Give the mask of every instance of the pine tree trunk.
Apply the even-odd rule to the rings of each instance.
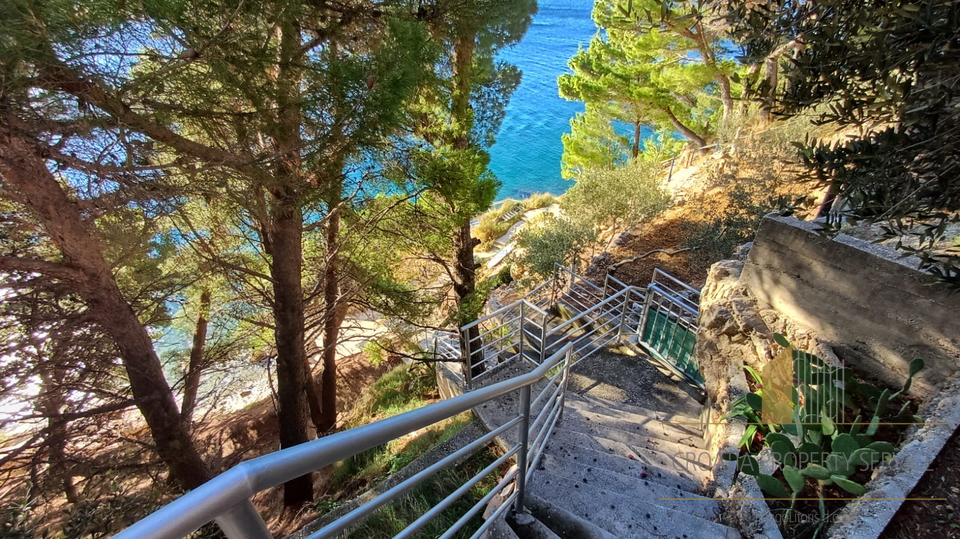
[[[77,207],[34,151],[30,144],[0,129],[0,173],[10,194],[35,214],[63,258],[62,265],[76,269],[81,276],[76,288],[98,323],[114,340],[129,380],[133,396],[149,428],[156,445],[157,453],[167,466],[173,478],[185,489],[195,488],[209,479],[210,475],[195,445],[180,419],[180,414],[149,335],[117,284],[110,266],[103,257],[104,248],[99,238],[89,231]]]
[[[326,241],[328,251],[324,276],[323,351],[323,370],[321,380],[321,392],[322,406],[321,423],[317,426],[318,434],[326,433],[335,427],[337,415],[337,378],[336,369],[337,347],[341,318],[337,315],[340,308],[339,258],[338,251],[339,247],[340,213],[338,209],[333,209],[327,218]],[[335,189],[336,193],[327,203],[333,208],[340,197],[339,189]]]
[[[299,30],[290,18],[284,18],[276,26],[278,53],[276,77],[276,122],[270,128],[275,150],[274,174],[268,231],[272,260],[270,265],[274,297],[274,333],[277,352],[277,381],[279,436],[282,450],[310,440],[309,408],[307,392],[308,363],[305,339],[305,310],[302,286],[303,216],[301,194],[304,184],[302,173],[302,129],[303,115],[301,90],[302,74]],[[313,499],[313,474],[307,474],[284,484],[284,507],[298,509]]]
[[[764,60],[765,68],[765,88],[762,97],[762,102],[760,110],[760,116],[761,120],[768,122],[772,119],[772,110],[776,96],[776,92],[778,85],[778,80],[779,70],[778,66],[780,54],[771,54]]]
[[[46,442],[49,451],[50,473],[61,482],[63,491],[68,502],[74,504],[78,502],[78,494],[72,479],[72,475],[67,464],[66,446],[67,438],[67,424],[61,417],[65,407],[65,401],[62,383],[62,377],[56,374],[57,366],[52,358],[40,358],[41,398],[40,408],[42,413],[47,417],[48,431]],[[41,351],[38,345],[38,353]]]
[[[667,115],[672,125],[699,148],[706,146],[706,142],[705,139],[683,124],[668,107],[663,109]]]
[[[636,120],[634,127],[634,134],[633,141],[632,154],[633,158],[637,158],[639,156],[641,139],[642,129],[642,123]]]
[[[733,111],[735,106],[732,96],[731,84],[728,75],[721,73],[716,73],[715,78],[720,87],[720,93],[723,110],[722,117],[725,121]]]
[[[322,432],[318,427],[324,423],[322,411],[321,396],[318,390],[316,381],[313,374],[311,366],[311,361],[309,358],[304,366],[305,374],[305,384],[310,420],[314,427],[317,436],[320,436]]]
[[[479,266],[475,263],[474,248],[481,242],[477,239],[472,237],[470,224],[459,227],[454,243],[455,257],[454,288],[458,301],[461,317],[458,322],[461,326],[474,320],[472,314],[464,312],[464,306],[476,290],[476,270]],[[467,342],[461,343],[461,350],[471,350],[468,367],[474,377],[485,371],[482,365],[483,355],[479,350],[479,329],[476,325],[468,330],[466,337]]]
[[[469,134],[472,129],[472,117],[470,109],[470,100],[472,81],[473,59],[475,44],[475,33],[469,29],[463,28],[454,46],[454,87],[451,106],[451,115],[454,127],[454,146],[459,149],[469,149]]]
[[[181,409],[181,417],[187,429],[191,429],[193,415],[196,405],[204,359],[204,350],[207,337],[209,312],[211,300],[211,292],[205,288],[200,295],[200,310],[196,322],[187,372],[184,382],[184,391]]]
[[[301,210],[290,194],[282,193],[274,209],[271,237],[272,254],[271,275],[273,279],[275,336],[277,352],[277,382],[280,448],[287,448],[309,441],[308,407],[306,389],[306,368],[304,309],[301,279],[302,273],[302,233],[303,223]],[[284,506],[297,507],[313,499],[312,475],[308,474],[284,484]]]
[[[454,46],[454,91],[451,109],[451,113],[456,131],[454,145],[460,149],[469,149],[469,133],[472,128],[470,109],[470,91],[472,84],[473,56],[475,45],[475,32],[467,28],[460,28],[461,33]],[[481,242],[471,236],[471,226],[468,219],[456,232],[453,243],[455,265],[454,272],[454,290],[457,296],[457,307],[460,314],[459,324],[463,325],[472,321],[472,313],[466,313],[464,308],[476,290],[476,270],[479,266],[475,263],[474,248]],[[479,328],[475,326],[469,329],[466,336],[461,335],[461,350],[472,350],[466,366],[475,376],[483,372],[482,354],[479,350]]]

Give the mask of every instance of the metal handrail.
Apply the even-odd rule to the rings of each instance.
[[[651,285],[664,282],[657,278],[662,277],[668,282],[674,285],[679,285],[681,288],[686,290],[699,298],[700,294],[700,291],[666,272],[656,267],[651,281]],[[663,287],[670,289],[675,293],[679,293],[679,290],[672,289],[669,285],[664,284]]]
[[[553,335],[560,332],[575,322],[599,309],[616,300],[628,293],[629,289],[624,289],[612,295],[588,309],[567,320],[551,329],[548,333],[548,335]]]
[[[529,458],[527,442],[529,425],[530,387],[545,377],[550,370],[565,360],[564,388],[569,370],[571,344],[567,344],[530,372],[459,396],[399,415],[252,459],[237,465],[170,503],[116,535],[114,539],[181,539],[214,519],[229,539],[268,539],[272,537],[249,499],[256,494],[335,463],[469,410],[503,395],[519,389],[527,410],[517,418],[520,426],[520,441],[517,453],[519,469],[524,471]],[[518,488],[514,493],[518,504],[522,504],[526,472],[517,476]],[[401,490],[393,490],[390,500],[401,494]],[[312,537],[328,536],[322,530]]]
[[[586,279],[574,272],[570,269],[560,264],[556,264],[557,269],[565,272],[569,274],[572,278],[571,284],[578,279],[583,282],[587,284],[603,294],[603,289],[594,283]]]
[[[628,285],[612,275],[608,273],[605,278],[605,284],[604,288],[606,289],[608,282],[612,282],[618,285],[620,289],[631,288],[631,285]]]

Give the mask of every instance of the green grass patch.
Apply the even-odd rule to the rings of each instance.
[[[522,203],[527,211],[543,208],[554,204],[558,202],[558,198],[549,193],[535,193],[523,200]]]
[[[473,235],[481,241],[480,250],[489,248],[494,241],[505,234],[511,227],[523,218],[523,211],[519,212],[507,218],[509,214],[515,210],[520,209],[525,211],[532,208],[526,207],[526,201],[522,202],[507,198],[499,207],[492,209],[480,216],[478,224],[472,231]]]
[[[361,526],[347,535],[351,539],[385,539],[393,537],[498,458],[502,454],[493,445],[477,452],[458,466],[442,471],[419,485],[399,499],[379,509]],[[413,537],[420,539],[435,538],[442,534],[496,485],[501,469],[484,478],[459,499],[433,519]],[[454,537],[459,539],[470,537],[483,522],[481,510]]]
[[[350,500],[400,470],[433,447],[451,438],[474,419],[469,411],[459,415],[356,455],[336,464],[329,479],[326,492],[315,504],[317,512],[322,514],[344,501]],[[423,407],[437,400],[439,396],[433,369],[423,365],[415,365],[411,367],[400,366],[387,373],[365,391],[355,406],[353,416],[345,423],[348,429]]]
[[[346,428],[352,428],[422,407],[439,399],[434,370],[426,365],[416,364],[412,366],[401,365],[388,372],[366,389],[353,409],[351,418],[346,422]]]

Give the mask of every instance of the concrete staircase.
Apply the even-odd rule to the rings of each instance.
[[[667,537],[709,539],[731,539],[741,537],[737,531],[720,523],[720,508],[717,501],[701,495],[703,487],[710,479],[709,459],[704,450],[697,417],[693,415],[663,413],[627,404],[568,395],[563,419],[558,425],[533,476],[531,492],[543,501],[566,511],[567,515],[587,521],[619,538]],[[695,401],[691,401],[691,409],[700,405]]]
[[[704,490],[713,479],[711,469],[716,457],[706,450],[700,420],[704,397],[700,388],[675,370],[648,356],[635,340],[618,338],[626,315],[633,328],[638,325],[640,309],[629,300],[607,306],[604,302],[611,292],[577,277],[553,303],[550,317],[543,322],[547,328],[562,328],[564,333],[545,343],[548,354],[569,342],[574,344],[576,362],[571,370],[562,417],[555,426],[528,484],[526,513],[507,518],[490,536],[527,539],[578,538],[613,539],[617,538],[740,539],[739,531],[723,524],[720,504]],[[477,411],[490,429],[512,415],[518,403],[506,396],[501,401]],[[524,372],[531,367],[521,364],[506,365],[485,382],[492,383]],[[514,434],[506,433],[504,445],[515,443]],[[611,342],[610,335],[616,335],[619,345]]]
[[[581,537],[606,539],[659,538],[735,539],[741,536],[734,528],[723,525],[719,502],[705,495],[704,488],[712,478],[710,465],[714,456],[705,451],[699,417],[702,406],[694,394],[675,391],[678,382],[655,367],[655,362],[642,356],[626,357],[605,350],[574,366],[562,418],[554,429],[528,487],[530,514],[508,518],[489,537],[521,538]],[[488,422],[496,423],[501,412],[495,407],[482,410]],[[515,409],[516,401],[504,401],[503,415]],[[515,376],[517,372],[505,372],[495,378]],[[623,365],[632,365],[632,372],[622,372]]]

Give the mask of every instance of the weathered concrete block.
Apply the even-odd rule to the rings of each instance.
[[[900,385],[906,378],[909,361],[915,357],[923,357],[927,366],[917,379],[912,392],[922,396],[929,395],[939,383],[960,370],[960,294],[952,294],[932,277],[918,270],[918,259],[903,258],[894,251],[844,235],[831,240],[817,233],[817,224],[794,219],[768,216],[764,219],[743,269],[740,281],[759,302],[834,344],[837,352],[845,362],[891,385]]]

